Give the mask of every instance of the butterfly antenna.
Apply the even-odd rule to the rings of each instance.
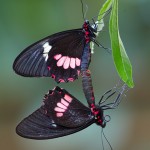
[[[103,150],[104,150],[104,146],[103,137],[104,137],[109,146],[111,150],[113,150],[113,149],[105,134],[104,135],[103,127],[101,131],[102,142]]]
[[[82,5],[82,12],[83,18],[85,21],[85,17],[88,10],[88,7],[86,3],[85,7],[86,5],[86,10],[84,14],[84,5],[82,0],[80,0]]]
[[[104,146],[103,137],[103,127],[101,130],[101,134],[102,144],[103,150],[104,150]]]

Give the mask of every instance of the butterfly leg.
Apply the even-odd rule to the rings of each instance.
[[[128,88],[126,84],[124,84],[121,88],[117,89],[115,89],[117,90],[113,92],[106,97],[105,100],[99,100],[102,102],[98,104],[100,104],[100,105],[105,102],[116,93],[117,95],[114,99],[112,103],[106,104],[101,106],[104,110],[109,109],[115,109],[120,103],[122,99],[125,94],[126,91],[127,93],[128,89]],[[106,94],[110,93],[112,91],[110,90],[109,89],[110,92],[106,92]],[[101,99],[103,99],[104,96],[103,95]]]
[[[103,45],[94,39],[92,39],[92,43],[93,41],[97,46],[102,48],[106,50],[107,52],[111,54],[112,52],[113,51],[109,48],[104,47]]]

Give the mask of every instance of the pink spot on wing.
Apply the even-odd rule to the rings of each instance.
[[[74,69],[75,67],[75,58],[71,58],[70,65],[70,67]]]
[[[57,65],[59,67],[63,65],[65,61],[67,56],[64,56],[62,57],[58,60]]]
[[[72,78],[68,78],[68,81],[74,81],[74,79]]]
[[[61,103],[57,103],[57,106],[61,108],[66,110],[68,108],[66,106]]]
[[[69,67],[70,62],[70,58],[68,57],[67,56],[63,65],[64,70],[65,69],[68,69]]]
[[[80,66],[81,60],[77,58],[76,59],[76,66]]]
[[[60,107],[56,107],[53,109],[57,112],[65,112],[65,109],[59,108]]]
[[[63,113],[56,113],[57,118],[58,117],[62,117],[63,115]]]
[[[61,58],[63,56],[60,54],[58,54],[54,56],[54,59],[57,60]]]
[[[59,79],[59,82],[65,82],[64,79]]]
[[[63,99],[61,97],[61,103],[68,107],[69,105],[69,103]]]
[[[68,101],[70,103],[71,103],[72,99],[69,95],[65,94],[64,99]]]

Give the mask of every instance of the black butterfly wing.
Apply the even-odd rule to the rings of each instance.
[[[17,127],[16,130],[17,134],[18,134],[23,137],[35,139],[50,139],[68,135],[79,131],[87,127],[93,123],[95,122],[93,117],[89,108],[85,106],[75,98],[66,91],[57,87],[46,95],[45,94],[44,105],[22,121]],[[61,111],[64,107],[65,111]],[[66,110],[64,106],[68,107],[66,108]],[[66,104],[69,103],[69,105]]]
[[[18,74],[23,76],[30,77],[50,77],[54,78],[57,82],[65,82],[72,81],[78,78],[78,75],[80,71],[81,61],[82,54],[85,43],[84,32],[83,34],[82,29],[73,29],[75,30],[70,30],[54,34],[43,39],[35,43],[28,47],[22,52],[21,52],[15,60],[13,66],[14,71]]]

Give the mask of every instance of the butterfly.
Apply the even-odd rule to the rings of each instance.
[[[91,59],[91,55],[90,42],[92,41],[96,43],[95,38],[96,38],[97,28],[97,24],[90,25],[89,21],[87,20],[86,19],[82,27],[82,28],[65,31],[54,34],[38,41],[26,48],[18,55],[13,64],[13,68],[16,73],[22,76],[29,77],[51,77],[57,82],[64,82],[73,81],[78,78],[79,75],[81,70],[88,68]]]
[[[91,108],[84,105],[67,91],[57,86],[53,90],[49,90],[49,92],[45,95],[43,100],[44,104],[30,115],[21,121],[17,127],[16,128],[16,133],[21,136],[26,138],[37,139],[49,139],[56,138],[64,136],[69,135],[84,129],[94,123],[95,123],[103,128],[106,126],[106,122],[108,121],[104,115],[104,110],[117,108],[116,107],[119,105],[122,93],[123,93],[124,89],[122,87],[122,90],[118,93],[114,102],[109,104],[103,104],[106,100],[112,96],[114,92],[113,92],[107,96],[105,100],[101,100],[104,98],[104,94],[98,105],[92,106]],[[107,94],[111,91],[104,93]]]

